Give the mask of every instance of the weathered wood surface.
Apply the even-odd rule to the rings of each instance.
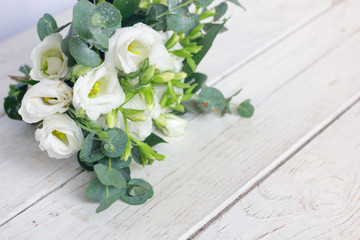
[[[359,159],[360,153],[360,103],[357,103],[338,120],[298,153],[289,161],[256,187],[194,239],[218,239],[235,240],[246,239],[334,239],[351,240],[360,239],[360,163]]]
[[[357,20],[360,4],[357,0],[347,0],[338,2],[326,1],[297,1],[289,3],[277,0],[277,13],[260,10],[264,15],[262,24],[270,28],[262,33],[259,21],[261,14],[241,23],[251,31],[253,26],[249,21],[255,21],[259,29],[254,30],[254,42],[260,38],[264,41],[250,46],[241,59],[229,56],[236,53],[241,57],[243,48],[235,44],[233,49],[227,50],[229,58],[218,64],[212,60],[203,65],[203,72],[214,71],[210,81],[229,96],[244,86],[242,94],[234,98],[235,103],[250,95],[257,107],[255,117],[251,120],[239,119],[236,115],[220,119],[213,116],[199,116],[192,121],[185,136],[178,139],[171,139],[169,145],[158,146],[158,150],[168,156],[166,161],[144,169],[134,166],[133,176],[142,176],[154,185],[155,197],[142,206],[128,206],[119,202],[103,213],[95,215],[96,204],[87,201],[85,194],[86,187],[93,174],[79,171],[74,160],[61,163],[47,159],[45,154],[39,154],[31,132],[13,141],[30,141],[30,145],[20,149],[17,157],[3,161],[16,147],[1,146],[0,169],[6,169],[10,174],[1,175],[0,190],[6,197],[1,204],[8,212],[1,218],[2,223],[14,217],[0,228],[1,235],[14,239],[162,239],[173,239],[190,236],[210,220],[234,195],[245,193],[248,183],[257,180],[260,172],[270,171],[283,161],[288,160],[295,151],[302,147],[349,106],[357,101],[360,88],[358,63],[360,59],[360,24]],[[228,47],[233,38],[239,42],[246,33],[232,32],[236,24],[230,27],[229,35],[219,41],[211,53],[215,58],[224,54],[223,47]],[[1,117],[0,137],[33,129],[30,125],[14,131],[16,123]],[[248,12],[257,11],[257,7],[273,6],[274,2],[254,1],[255,10],[248,7]],[[17,181],[22,181],[26,190],[11,191]],[[49,168],[54,170],[53,182],[44,180],[49,174]],[[21,162],[19,158],[26,155],[28,150],[34,157],[26,157],[27,162]],[[40,170],[28,166],[36,162]],[[277,19],[272,28],[271,16]],[[290,25],[283,25],[286,18],[290,21]],[[16,166],[9,163],[15,161],[20,163]],[[37,190],[30,189],[37,184]]]
[[[1,194],[0,205],[2,212],[0,219],[0,224],[2,224],[75,176],[81,171],[74,157],[68,160],[60,161],[49,159],[45,153],[41,153],[33,136],[35,126],[29,126],[23,123],[13,121],[4,116],[4,111],[2,107],[0,111],[1,121],[0,130],[1,142],[6,143],[0,145],[0,171],[7,173],[0,176],[0,188]],[[207,73],[211,73],[209,83],[213,83],[221,77],[228,69],[233,68],[255,55],[262,49],[274,44],[290,33],[295,31],[308,22],[327,11],[334,4],[329,0],[322,0],[315,3],[310,0],[296,2],[291,4],[283,0],[276,0],[271,3],[261,0],[244,2],[248,7],[249,14],[243,12],[238,8],[231,8],[232,18],[229,22],[230,31],[219,36],[210,54],[220,57],[227,57],[220,62],[214,62],[210,56],[204,61],[202,70]],[[34,27],[15,37],[0,43],[0,77],[3,88],[0,88],[1,104],[8,90],[6,86],[11,82],[6,76],[16,73],[19,65],[30,62],[30,53],[32,49],[39,41]],[[71,18],[71,10],[56,18],[61,25]],[[21,187],[15,187],[13,183],[21,183]],[[19,156],[27,157],[25,161],[20,160]],[[269,24],[272,15],[275,21]],[[4,138],[11,135],[11,141]],[[243,39],[247,39],[244,43],[239,44]],[[19,155],[13,155],[14,150]],[[11,164],[16,161],[17,165]],[[261,10],[257,10],[261,5]],[[235,31],[240,27],[240,31]],[[282,6],[280,8],[274,6]]]

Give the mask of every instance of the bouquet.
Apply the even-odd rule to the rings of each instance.
[[[95,172],[96,176],[88,185],[87,195],[90,200],[100,203],[95,212],[101,212],[118,200],[133,205],[143,204],[154,195],[152,186],[146,180],[130,178],[130,162],[145,166],[164,160],[165,156],[155,151],[152,146],[166,141],[154,132],[160,132],[171,137],[181,136],[189,123],[180,116],[185,113],[213,112],[221,116],[231,112],[230,106],[232,97],[226,98],[219,90],[205,85],[207,76],[195,70],[210,48],[217,34],[226,30],[224,16],[229,2],[241,6],[237,0],[224,1],[214,7],[208,7],[214,0],[97,0],[91,1],[81,0],[73,7],[73,21],[59,28],[51,14],[46,14],[38,21],[37,32],[41,42],[31,53],[32,68],[26,65],[19,68],[26,76],[9,76],[18,83],[11,85],[9,95],[5,100],[4,107],[7,114],[11,119],[21,120],[30,124],[38,124],[35,136],[41,150],[47,151],[49,157],[61,159],[77,154],[78,163],[86,170]],[[249,99],[237,105],[237,111],[240,116],[249,118],[253,115],[254,109]],[[58,33],[69,27],[66,38]]]

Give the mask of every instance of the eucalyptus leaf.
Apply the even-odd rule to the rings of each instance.
[[[109,196],[104,199],[100,201],[100,204],[96,210],[96,213],[102,212],[103,211],[110,207],[113,203],[117,201],[117,198],[114,196]]]
[[[197,0],[193,3],[196,5],[200,7],[206,7],[210,5],[214,0]]]
[[[89,199],[94,202],[100,202],[106,198],[106,186],[102,184],[98,178],[94,178],[89,184],[86,193]],[[108,186],[108,194],[109,196],[113,196],[117,199],[119,199],[120,198],[121,190],[111,186]]]
[[[47,36],[55,32],[58,27],[56,22],[55,20],[50,14],[46,13],[42,18],[40,18],[37,24],[37,32],[39,37],[41,41]]]
[[[61,43],[61,47],[62,51],[68,58],[68,64],[67,64],[69,67],[75,65],[76,63],[75,59],[74,58],[70,53],[69,46],[69,44],[71,37],[67,37],[63,39]]]
[[[210,110],[215,112],[219,112],[223,110],[226,104],[224,95],[217,89],[209,87],[207,87],[202,89],[199,95],[201,106],[204,110]]]
[[[93,10],[95,9],[95,5],[86,0],[81,0],[74,6],[73,11],[73,26],[74,30],[81,38],[86,39],[91,39],[92,35],[89,29],[88,28],[88,24],[90,21],[93,14]]]
[[[126,180],[120,172],[110,167],[106,167],[105,165],[99,163],[99,164],[96,165],[95,164],[94,169],[98,178],[103,185],[113,186],[119,189],[126,187]]]
[[[94,171],[93,166],[96,164],[92,163],[88,163],[81,159],[80,156],[80,152],[78,152],[77,157],[78,162],[81,167],[87,171]]]
[[[90,163],[98,161],[104,158],[106,156],[102,153],[101,148],[101,142],[99,141],[94,140],[94,133],[89,133],[84,140],[80,153],[80,158],[85,161]]]
[[[170,14],[166,16],[167,23],[167,27],[177,33],[179,33],[187,29],[194,24],[194,20],[189,13],[187,8],[186,7],[182,7],[182,8],[176,10],[178,11],[174,14]]]
[[[159,136],[153,133],[151,133],[143,142],[147,144],[151,147],[152,147],[158,144],[163,143],[167,143],[167,141],[166,141]]]
[[[160,17],[159,16],[167,12],[168,11],[168,7],[164,5],[160,4],[154,4],[150,6],[147,11],[148,19],[154,23],[150,25],[154,28],[154,29],[158,31],[167,29],[166,16],[167,15],[164,15]]]
[[[109,136],[109,139],[106,140],[106,142],[102,142],[102,152],[107,156],[112,158],[116,158],[121,157],[121,156],[124,152],[126,148],[127,138],[127,134],[126,136],[125,132],[118,128],[113,128],[105,130]]]
[[[253,106],[250,101],[252,100],[248,99],[239,104],[239,105],[237,109],[238,114],[242,117],[247,118],[251,118],[253,115],[255,110]]]
[[[84,41],[77,37],[72,37],[69,41],[69,50],[71,54],[75,59],[78,64],[85,66],[96,67],[100,65],[102,61],[102,60],[98,54],[94,51],[88,48],[88,46]]]
[[[113,3],[114,6],[120,11],[123,18],[124,19],[126,19],[130,17],[137,9],[141,1],[142,0],[114,0]]]
[[[128,183],[130,186],[121,190],[120,199],[127,203],[131,205],[139,205],[144,203],[153,196],[154,192],[152,186],[147,182],[141,179],[131,179]]]
[[[222,2],[222,3],[215,7],[216,15],[214,17],[214,21],[216,21],[220,19],[226,12],[228,8],[228,6],[226,2]]]
[[[105,2],[97,4],[94,10],[94,14],[100,14],[101,17],[105,27],[109,29],[117,27],[120,27],[121,22],[122,18],[120,11],[115,7],[111,4],[107,2]]]
[[[89,24],[89,29],[93,36],[93,37],[96,42],[95,46],[96,45],[99,45],[100,49],[104,51],[107,51],[109,46],[109,40],[108,36],[104,33],[100,27],[95,27]]]

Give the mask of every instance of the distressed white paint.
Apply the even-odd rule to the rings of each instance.
[[[337,239],[348,240],[359,239],[360,233],[360,163],[359,159],[360,153],[360,102],[349,111],[301,151],[262,183],[257,186],[224,214],[196,237],[197,240],[218,239],[230,240],[251,239]]]
[[[64,161],[53,160],[48,158],[45,153],[41,153],[36,144],[33,137],[34,127],[27,126],[23,123],[10,120],[5,117],[2,107],[0,113],[3,117],[1,118],[0,131],[1,141],[8,144],[0,144],[0,159],[4,159],[0,164],[1,172],[8,172],[0,176],[0,190],[3,197],[0,201],[2,212],[0,219],[0,223],[3,223],[61,185],[80,172],[75,157]],[[258,4],[269,10],[257,11],[257,7],[249,8],[250,15],[244,14],[239,8],[232,8],[234,15],[229,23],[242,21],[242,23],[237,25],[251,29],[261,26],[269,21],[269,16],[264,14],[271,11],[276,14],[273,24],[258,30],[251,35],[253,39],[245,49],[243,44],[234,45],[232,57],[222,61],[220,65],[216,62],[204,63],[204,71],[208,72],[216,68],[219,73],[227,67],[233,67],[239,63],[235,61],[240,55],[239,61],[249,58],[257,51],[266,47],[290,32],[294,32],[307,21],[310,21],[332,5],[330,0],[322,0],[315,3],[309,0],[289,4],[283,0],[277,0],[271,3],[258,0]],[[16,73],[19,64],[28,63],[31,50],[39,41],[34,28],[0,44],[0,66],[5,71],[0,71],[1,85],[6,86],[10,82],[5,76]],[[231,31],[223,34],[218,41],[229,45],[233,40],[240,41],[248,33],[241,31],[237,31],[233,23],[229,27]],[[223,57],[223,43],[214,46],[211,53]],[[65,23],[71,16],[71,10],[57,17],[58,23]],[[217,72],[210,76],[210,83],[221,77]],[[0,96],[5,96],[8,88],[3,86],[0,90]],[[297,6],[296,14],[284,14],[285,8],[294,13],[294,6]],[[346,34],[335,39],[329,46],[340,41]],[[279,5],[283,4],[283,8],[274,8],[275,3]],[[26,156],[26,161],[19,160],[19,156]],[[12,136],[12,140],[5,139],[5,136]],[[16,187],[16,183],[21,183],[21,187]],[[20,155],[12,156],[14,151]],[[37,167],[29,169],[29,165]],[[1,105],[4,98],[0,98]],[[17,164],[10,164],[13,162],[20,162]],[[218,120],[222,125],[223,120]],[[52,180],[48,181],[50,175]],[[242,87],[238,84],[237,88]]]
[[[231,116],[221,119],[210,116],[201,116],[194,120],[183,138],[171,140],[170,145],[159,146],[158,150],[168,156],[167,161],[145,169],[137,168],[134,172],[134,176],[142,176],[155,185],[155,197],[145,205],[136,207],[117,203],[110,210],[100,214],[93,213],[97,205],[86,201],[85,188],[93,174],[83,173],[69,182],[62,188],[54,192],[3,226],[1,230],[4,235],[26,239],[42,238],[74,239],[83,238],[104,239],[125,237],[129,239],[173,239],[180,236],[211,212],[245,184],[295,144],[303,137],[330,117],[360,90],[359,71],[357,64],[360,59],[360,34],[356,32],[359,27],[354,20],[360,4],[354,0],[341,2],[316,20],[220,82],[218,86],[229,95],[244,85],[246,92],[250,93],[258,107],[255,117],[250,121]],[[238,101],[243,97],[239,96],[233,99]]]

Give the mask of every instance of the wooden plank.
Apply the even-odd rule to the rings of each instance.
[[[0,225],[36,202],[40,198],[59,187],[68,180],[76,175],[81,171],[78,167],[74,157],[69,160],[55,162],[50,159],[36,147],[33,136],[34,129],[30,127],[25,127],[23,123],[15,122],[4,117],[3,109],[0,109],[1,120],[0,131],[0,136],[11,136],[15,139],[8,144],[19,142],[23,145],[30,141],[32,148],[23,147],[18,151],[20,155],[26,156],[30,153],[26,160],[26,164],[22,163],[15,165],[9,164],[14,161],[19,162],[18,155],[13,156],[14,149],[6,144],[0,145],[0,158],[8,160],[0,163],[0,172],[10,172],[0,176],[0,189],[0,194],[7,197],[0,204],[2,211],[0,218]],[[237,44],[234,50],[239,51],[238,54],[232,51],[236,57],[241,54],[240,60],[246,59],[259,49],[266,48],[269,44],[279,40],[284,34],[288,34],[328,9],[331,4],[331,0],[322,0],[315,3],[309,0],[296,2],[289,4],[283,0],[277,0],[270,4],[260,0],[256,0],[257,4],[262,6],[265,10],[257,11],[257,8],[249,8],[249,15],[243,13],[237,8],[231,8],[235,12],[229,23],[242,21],[241,26],[251,29],[258,25],[262,26],[270,21],[267,12],[272,11],[276,20],[262,31],[258,27],[256,33],[251,34],[256,44],[247,45],[245,50],[242,45]],[[8,84],[7,75],[16,72],[19,65],[28,62],[31,49],[39,42],[33,28],[0,44],[0,67],[5,70],[0,72],[0,77],[4,86]],[[229,58],[220,64],[215,62],[204,63],[207,69],[225,70],[227,65],[232,66],[237,63],[233,58]],[[240,40],[246,33],[242,32],[230,31],[218,39],[227,45],[234,39]],[[221,43],[214,46],[211,54],[222,55],[223,47]],[[64,22],[70,18],[71,12],[69,11],[57,18],[58,22]],[[14,183],[22,182],[22,187],[10,193],[8,188],[15,188]],[[8,91],[5,87],[0,89],[0,102]],[[54,176],[52,181],[46,181],[50,173]],[[284,14],[282,18],[282,12],[294,12],[296,8],[296,14]],[[274,9],[274,2],[284,7]],[[27,167],[30,165],[39,166],[40,170]],[[220,77],[214,74],[211,82]],[[228,28],[235,29],[233,24]],[[339,41],[339,38],[335,38],[334,42]],[[23,134],[28,128],[30,131]]]
[[[3,226],[1,230],[3,234],[14,238],[60,237],[68,239],[87,238],[94,239],[124,237],[132,239],[173,239],[178,237],[223,202],[258,173],[276,159],[329,117],[360,90],[359,71],[357,63],[360,59],[358,26],[354,20],[359,9],[359,2],[355,0],[341,2],[327,14],[285,41],[282,45],[274,48],[221,82],[222,90],[233,92],[243,86],[266,86],[267,91],[260,91],[253,96],[258,104],[256,117],[249,122],[232,115],[221,119],[210,116],[200,116],[191,123],[186,135],[182,138],[171,140],[169,145],[159,146],[158,150],[168,156],[166,164],[160,163],[148,168],[135,167],[134,176],[147,178],[154,186],[156,196],[143,206],[129,206],[119,203],[113,206],[109,211],[99,214],[94,213],[96,205],[86,201],[85,191],[87,183],[94,175],[87,173],[83,173],[24,212]],[[242,75],[247,81],[236,81]],[[274,88],[268,86],[271,81],[275,83]],[[278,69],[283,69],[282,74],[277,73]],[[249,75],[243,73],[246,68]],[[241,100],[237,96],[234,101]],[[285,45],[287,50],[282,50]]]
[[[230,209],[194,239],[224,239],[228,240],[235,239],[359,239],[360,233],[360,163],[359,159],[360,151],[360,102],[322,133],[284,165],[263,182],[257,186]]]

